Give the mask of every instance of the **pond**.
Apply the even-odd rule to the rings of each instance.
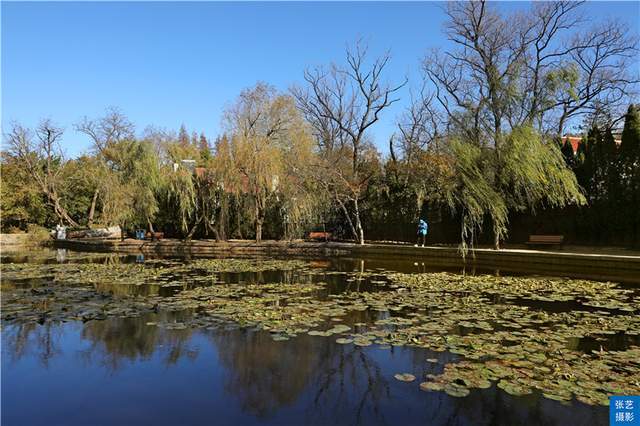
[[[640,395],[640,288],[636,285],[547,277],[501,276],[432,270],[422,264],[338,258],[310,259],[237,258],[199,259],[157,258],[48,250],[2,254],[2,425],[199,424],[233,425],[334,424],[527,425],[608,424],[608,395]]]

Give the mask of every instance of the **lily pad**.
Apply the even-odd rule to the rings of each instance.
[[[415,380],[416,378],[415,376],[409,373],[402,373],[400,374],[396,374],[395,373],[394,378],[400,381],[407,382],[411,382]]]
[[[469,395],[470,391],[465,387],[451,383],[444,386],[444,391],[449,395],[455,397],[464,397]]]

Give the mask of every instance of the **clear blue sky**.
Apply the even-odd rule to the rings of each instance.
[[[73,131],[72,125],[83,116],[97,117],[109,106],[117,106],[125,112],[141,132],[148,124],[176,130],[183,122],[189,131],[203,131],[212,139],[219,133],[221,112],[243,89],[263,80],[285,91],[291,84],[301,82],[305,67],[343,60],[345,45],[363,37],[374,54],[391,48],[392,58],[388,74],[390,80],[399,81],[406,76],[417,85],[419,62],[428,49],[444,45],[442,4],[433,2],[409,3],[266,3],[166,2],[42,3],[32,2],[18,3],[2,1],[2,130],[14,119],[32,127],[41,117],[49,117],[67,129],[63,144],[68,155],[75,156],[89,148],[89,140]],[[618,17],[637,27],[640,16],[638,2],[602,2],[588,4],[584,12],[598,18],[609,16]],[[372,132],[383,153],[402,104],[387,113]],[[503,8],[527,7],[527,3],[500,3]]]

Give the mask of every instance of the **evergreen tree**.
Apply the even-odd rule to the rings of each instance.
[[[627,220],[625,217],[625,209],[626,205],[623,201],[623,187],[621,182],[623,174],[620,166],[618,145],[616,143],[610,126],[603,135],[603,141],[602,156],[599,162],[604,182],[602,189],[604,193],[602,205],[600,206],[601,214],[602,227],[608,231],[606,235],[607,240],[617,240],[625,238],[625,223]]]
[[[587,198],[589,202],[593,201],[595,194],[596,186],[595,171],[596,167],[595,162],[595,155],[598,142],[601,138],[600,130],[596,127],[592,127],[586,136],[582,140],[578,147],[576,155],[576,167],[575,172],[579,185],[585,190]]]
[[[183,147],[185,147],[189,145],[189,136],[187,132],[186,128],[184,124],[182,124],[179,130],[178,136],[178,140],[179,144]]]
[[[574,169],[576,165],[576,156],[573,150],[572,144],[570,143],[569,139],[565,139],[564,144],[561,139],[558,139],[558,144],[566,164],[569,168]]]
[[[208,140],[207,139],[205,135],[201,132],[198,143],[198,148],[200,152],[201,159],[206,163],[207,162],[212,158],[211,151]]]
[[[640,215],[638,212],[638,205],[640,205],[640,112],[636,105],[631,104],[625,117],[625,120],[620,149],[620,160],[622,192],[622,199],[624,202],[624,216],[626,220],[625,224],[628,230],[627,234],[631,240],[631,245],[635,247],[640,247]]]
[[[627,113],[625,117],[625,121],[620,149],[620,155],[621,161],[626,170],[629,171],[635,166],[637,167],[640,160],[640,111],[636,105],[631,104],[628,109]]]

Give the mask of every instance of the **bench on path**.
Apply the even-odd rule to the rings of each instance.
[[[332,234],[329,232],[310,232],[308,236],[308,239],[315,240],[321,240],[328,241],[331,237]]]
[[[154,241],[163,239],[164,237],[164,232],[153,232],[147,231],[145,235],[145,239]]]
[[[526,244],[529,245],[561,245],[564,240],[564,235],[530,235],[528,240]]]

